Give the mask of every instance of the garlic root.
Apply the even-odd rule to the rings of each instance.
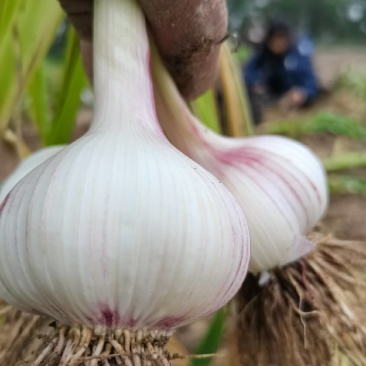
[[[46,327],[49,322],[48,318],[23,313],[2,302],[0,304],[0,313],[3,318],[0,324],[1,329],[0,338],[0,365],[15,365],[16,361],[20,359],[21,356],[28,352],[33,345],[28,343],[32,339]],[[36,346],[39,342],[35,342]]]
[[[366,332],[366,285],[363,273],[366,267],[366,243],[360,242],[343,241],[328,237],[321,241],[312,253],[298,261],[281,268],[270,271],[271,281],[262,287],[258,283],[259,276],[249,275],[245,281],[234,302],[236,314],[233,318],[233,358],[232,366],[255,366],[262,365],[289,366],[328,366],[337,364],[334,359],[341,354],[348,358],[351,366],[365,366]]]
[[[115,366],[119,365],[126,366],[171,366],[171,360],[180,357],[177,355],[172,355],[167,351],[166,346],[170,336],[167,332],[157,331],[140,331],[124,330],[120,329],[112,331],[104,331],[94,330],[76,325],[70,327],[62,325],[57,325],[56,329],[51,333],[42,336],[42,342],[37,349],[36,349],[27,356],[25,361],[17,362],[15,366],[77,366],[81,365],[86,366]]]

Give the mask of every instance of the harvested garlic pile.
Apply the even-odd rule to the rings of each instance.
[[[123,365],[169,365],[170,358],[164,347],[173,329],[216,311],[232,298],[244,280],[249,260],[249,235],[243,212],[229,191],[216,178],[171,145],[163,134],[156,117],[149,70],[149,46],[144,17],[135,0],[96,0],[94,12],[94,80],[96,100],[95,113],[91,128],[87,134],[71,145],[31,162],[29,172],[18,172],[6,186],[0,209],[0,298],[22,311],[50,316],[57,321],[50,343],[45,341],[28,360],[34,366],[79,364],[92,357],[94,366],[99,358],[118,353],[113,362]]]
[[[308,240],[305,235],[315,226],[326,211],[328,198],[326,175],[320,161],[306,146],[287,138],[276,136],[258,136],[247,138],[229,138],[218,135],[205,127],[192,115],[160,60],[158,54],[154,52],[152,65],[157,111],[164,132],[174,146],[215,175],[231,192],[238,201],[246,216],[250,232],[252,248],[251,253],[250,271],[255,273],[263,272],[278,266],[282,266],[298,259],[313,249],[315,244]]]

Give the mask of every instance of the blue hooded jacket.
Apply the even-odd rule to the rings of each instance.
[[[244,75],[245,81],[249,88],[256,84],[260,84],[266,87],[270,93],[280,97],[293,88],[300,88],[307,94],[307,102],[311,102],[319,93],[319,85],[312,66],[311,58],[313,46],[311,41],[307,38],[303,38],[291,47],[285,55],[278,56],[271,53],[263,47],[257,51],[248,62],[244,69]]]

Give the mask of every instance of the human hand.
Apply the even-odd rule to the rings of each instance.
[[[265,86],[263,84],[259,83],[258,83],[254,85],[253,88],[254,93],[258,95],[263,95],[265,92]]]
[[[153,36],[167,67],[184,97],[188,99],[193,99],[204,92],[214,83],[218,68],[219,46],[227,31],[227,12],[225,0],[139,0],[148,22]],[[92,0],[59,0],[79,34],[82,57],[85,69],[90,79],[92,78]]]
[[[291,104],[292,107],[297,107],[297,108],[301,107],[305,104],[307,97],[306,92],[303,90],[299,88],[294,88],[290,90],[289,95],[289,100]]]

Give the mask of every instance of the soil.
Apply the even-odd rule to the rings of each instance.
[[[327,50],[321,50],[316,53],[314,58],[314,62],[315,68],[324,86],[331,85],[337,75],[346,70],[354,68],[366,70],[366,50],[361,48],[362,49],[349,49]]]

